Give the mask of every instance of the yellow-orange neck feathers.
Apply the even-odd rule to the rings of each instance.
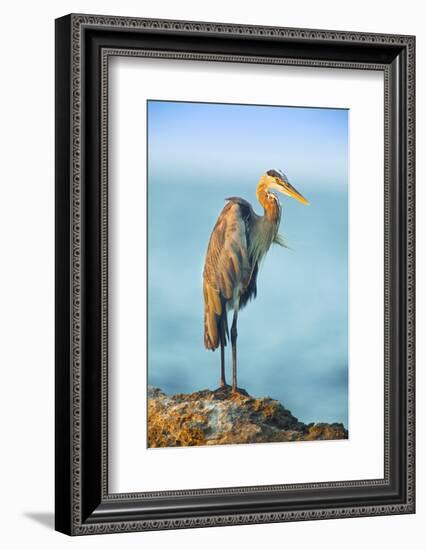
[[[257,187],[256,191],[256,195],[258,200],[264,209],[265,213],[265,217],[272,223],[278,223],[280,219],[281,212],[280,205],[278,199],[276,195],[269,191],[269,182],[267,176],[262,176]]]

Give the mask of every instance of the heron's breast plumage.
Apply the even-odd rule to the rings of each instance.
[[[265,218],[260,218],[256,220],[254,229],[252,229],[249,249],[249,253],[254,263],[260,263],[263,259],[272,244],[276,238],[278,231],[278,223],[272,223]]]

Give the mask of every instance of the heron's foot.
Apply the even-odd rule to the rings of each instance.
[[[241,388],[237,388],[236,387],[235,392],[230,385],[226,384],[225,386],[221,386],[216,389],[212,392],[214,394],[214,398],[219,400],[223,400],[228,399],[234,396],[241,395],[245,396],[249,396],[249,395],[246,390],[245,390]]]
[[[248,396],[249,396],[248,392],[245,389],[237,387],[238,386],[232,386],[231,393],[233,396],[242,395],[247,397]]]
[[[231,396],[232,392],[232,390],[231,386],[225,383],[226,384],[221,385],[216,389],[212,392],[214,394],[214,398],[218,400],[223,400],[227,399]]]
[[[230,395],[231,391],[231,386],[221,381],[221,382],[218,388],[213,391],[214,394],[219,398],[224,398]]]

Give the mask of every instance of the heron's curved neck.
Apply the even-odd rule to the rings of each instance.
[[[279,223],[281,214],[281,210],[279,202],[277,198],[274,194],[269,191],[269,187],[267,178],[263,176],[260,180],[257,187],[256,191],[256,195],[258,200],[264,209],[265,214],[264,217],[270,222],[275,224]]]

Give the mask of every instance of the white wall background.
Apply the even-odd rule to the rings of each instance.
[[[2,257],[0,276],[0,319],[2,380],[0,386],[1,437],[0,472],[0,543],[7,549],[31,547],[60,549],[71,545],[81,548],[132,548],[145,547],[204,548],[228,547],[234,543],[249,548],[270,545],[302,548],[357,549],[362,546],[398,549],[424,539],[423,525],[426,519],[425,462],[425,399],[426,377],[422,368],[425,358],[426,303],[424,285],[425,273],[425,164],[423,152],[426,147],[425,133],[426,55],[426,34],[421,0],[344,1],[338,0],[302,0],[294,2],[216,0],[208,3],[195,0],[159,0],[142,3],[128,0],[88,0],[84,2],[57,0],[53,2],[11,2],[3,6],[1,41],[1,154],[0,230]],[[416,515],[191,530],[154,533],[99,536],[71,539],[53,531],[53,429],[54,257],[53,169],[54,119],[54,18],[70,12],[79,12],[332,29],[417,34],[417,132],[418,167],[417,171],[418,249],[418,376],[418,511]]]

